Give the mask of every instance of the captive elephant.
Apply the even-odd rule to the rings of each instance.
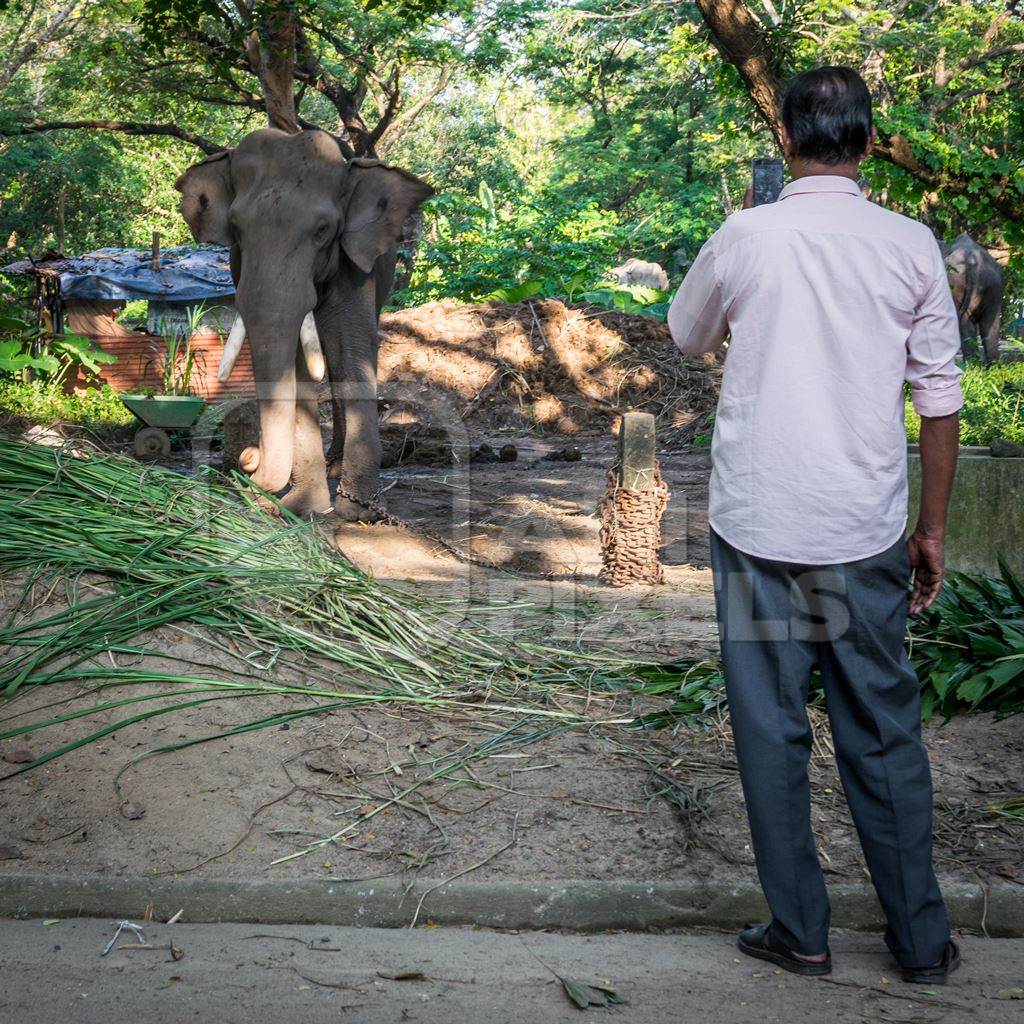
[[[623,264],[607,271],[608,276],[616,280],[620,286],[640,286],[653,288],[665,291],[669,289],[669,280],[667,274],[659,264],[640,260],[636,258],[630,258]]]
[[[965,357],[973,352],[976,339],[980,338],[982,355],[986,365],[999,358],[999,331],[1005,284],[1005,276],[1002,269],[986,249],[979,245],[966,233],[962,233],[951,243],[940,243],[949,281],[959,318],[962,350]]]
[[[259,444],[243,450],[238,463],[257,486],[273,494],[289,488],[281,502],[300,515],[331,509],[328,476],[338,483],[333,509],[344,519],[373,518],[367,509],[379,493],[380,446],[377,403],[378,319],[394,280],[397,240],[403,223],[435,190],[413,174],[375,160],[345,159],[334,137],[317,130],[292,134],[264,128],[248,135],[232,150],[208,158],[188,169],[174,184],[182,194],[180,209],[196,241],[229,245],[238,316],[227,341],[219,376],[225,379],[247,335],[255,374],[260,433]],[[333,434],[326,460],[321,437],[316,384],[326,374],[330,382]]]

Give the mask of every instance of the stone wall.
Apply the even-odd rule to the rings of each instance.
[[[955,484],[951,500],[947,541],[947,562],[950,568],[970,572],[998,573],[997,555],[1001,554],[1014,569],[1024,571],[1024,458],[993,458],[978,449],[961,449]],[[920,491],[920,458],[913,450],[909,457],[910,509],[908,528],[915,524]]]

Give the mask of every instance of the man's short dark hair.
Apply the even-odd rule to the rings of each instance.
[[[788,86],[782,106],[782,121],[791,139],[793,155],[832,165],[854,161],[863,156],[871,136],[872,120],[872,101],[866,83],[854,69],[840,66],[826,66],[797,75]]]

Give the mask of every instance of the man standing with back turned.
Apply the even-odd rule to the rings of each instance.
[[[730,337],[714,432],[709,518],[721,646],[730,714],[758,872],[771,913],[771,924],[749,926],[738,936],[741,951],[804,976],[829,973],[829,904],[812,834],[807,770],[812,738],[805,708],[813,669],[821,672],[840,775],[872,879],[888,923],[886,940],[907,982],[941,984],[960,962],[932,865],[932,790],[927,755],[921,738],[919,685],[904,648],[906,619],[932,604],[943,581],[946,512],[956,464],[961,393],[957,318],[938,245],[927,227],[864,200],[856,183],[858,165],[872,148],[871,97],[862,79],[849,68],[823,67],[793,79],[782,109],[784,152],[792,178],[776,203],[737,212],[705,244],[671,305],[668,322],[678,347],[689,356],[714,350]],[[916,530],[905,540],[907,496],[903,381],[921,418],[922,497]]]

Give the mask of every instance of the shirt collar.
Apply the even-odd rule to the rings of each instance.
[[[858,197],[862,197],[862,193],[856,182],[847,177],[839,175],[809,175],[791,181],[781,191],[778,199],[782,200],[794,195],[803,194],[839,193]]]

